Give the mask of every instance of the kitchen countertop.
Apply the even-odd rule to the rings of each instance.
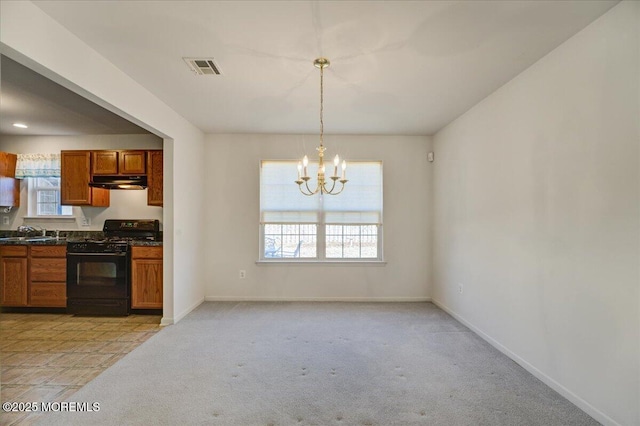
[[[100,231],[59,231],[60,236],[58,239],[54,238],[42,241],[29,241],[25,240],[19,241],[0,241],[0,245],[65,245],[69,242],[82,242],[88,239],[94,239],[99,240],[104,238],[104,233]],[[152,241],[140,240],[138,241],[131,241],[128,243],[132,246],[163,246],[163,241]],[[0,231],[0,238],[5,237],[20,237],[26,235],[13,231]],[[51,231],[47,231],[47,237],[54,237],[54,235]],[[38,237],[42,235],[32,233],[27,236]]]
[[[84,239],[76,238],[61,238],[57,240],[55,239],[40,241],[0,241],[0,245],[65,245],[69,242],[79,242],[84,241]],[[128,245],[135,246],[163,246],[163,241],[131,241]]]

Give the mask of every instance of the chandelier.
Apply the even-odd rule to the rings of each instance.
[[[328,59],[321,57],[314,60],[314,66],[320,69],[320,145],[316,148],[319,158],[317,176],[317,186],[313,191],[309,185],[310,176],[308,175],[307,168],[309,160],[306,154],[302,161],[298,163],[298,179],[294,182],[297,183],[302,194],[309,196],[314,195],[318,193],[323,194],[336,195],[342,192],[347,181],[345,177],[346,161],[342,161],[341,170],[342,168],[342,175],[338,176],[338,167],[340,163],[340,159],[338,155],[335,156],[333,162],[334,168],[332,177],[330,176],[331,181],[330,188],[327,187],[327,182],[325,178],[325,174],[324,153],[326,149],[323,144],[323,132],[324,128],[323,117],[323,70],[331,64]],[[337,180],[342,184],[340,188],[336,188]]]

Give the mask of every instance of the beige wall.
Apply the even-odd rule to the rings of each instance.
[[[639,48],[640,2],[623,2],[435,135],[434,300],[604,424],[640,425],[639,270],[640,202],[639,198],[640,86]]]
[[[325,142],[329,156],[339,153],[348,160],[382,160],[384,183],[384,250],[386,265],[256,265],[259,253],[259,162],[263,159],[287,159],[300,158],[306,153],[312,155],[318,142],[317,136],[284,135],[207,135],[206,152],[208,165],[205,182],[206,206],[206,296],[210,300],[427,300],[430,294],[429,265],[427,260],[431,257],[430,230],[431,164],[426,161],[431,144],[430,137],[398,136],[325,136]],[[246,270],[247,278],[240,280],[238,276],[241,269]],[[296,171],[292,171],[292,186]]]

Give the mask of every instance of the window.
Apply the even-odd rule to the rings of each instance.
[[[260,180],[260,221],[261,260],[308,260],[331,261],[382,260],[381,234],[382,220],[382,162],[350,162],[347,169],[348,184],[340,195],[306,196],[301,193],[295,183],[297,161],[261,161]],[[317,164],[310,163],[309,170],[317,170]]]
[[[72,216],[72,206],[62,206],[60,203],[60,177],[32,177],[26,179],[28,187],[28,213],[30,217],[45,216]]]

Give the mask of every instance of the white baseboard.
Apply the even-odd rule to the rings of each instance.
[[[178,322],[196,308],[202,303],[204,302],[204,298],[200,299],[181,313],[173,318],[163,317],[160,324],[161,326],[165,326],[174,324]]]
[[[553,379],[522,358],[478,328],[448,307],[439,301],[433,299],[433,303],[470,329],[479,336],[525,369],[537,378],[591,416],[597,421],[606,426],[621,426],[621,425],[589,403]]]
[[[161,327],[172,325],[174,324],[174,319],[170,317],[162,317],[160,324]]]
[[[218,301],[243,302],[248,302],[252,301],[257,302],[294,302],[298,301],[311,302],[430,302],[432,298],[426,297],[266,297],[244,296],[206,296],[204,300],[213,302]]]

